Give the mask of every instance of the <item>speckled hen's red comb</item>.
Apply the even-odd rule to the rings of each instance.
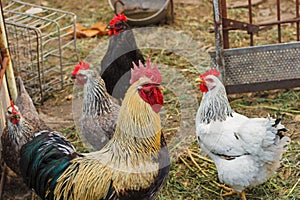
[[[75,64],[74,70],[71,75],[73,76],[77,76],[75,75],[77,74],[79,70],[85,70],[90,69],[90,64],[88,62],[84,62],[80,61],[76,66]]]
[[[130,84],[132,84],[138,80],[142,77],[149,77],[147,78],[151,79],[152,83],[157,84],[161,84],[162,80],[162,76],[156,64],[152,64],[150,63],[150,59],[148,58],[146,62],[146,66],[145,67],[141,61],[139,61],[139,66],[137,66],[133,61],[133,66],[134,66],[131,70],[131,77]]]
[[[12,110],[12,112],[11,110],[12,114],[17,115],[18,113],[17,109],[16,109],[14,104],[12,100],[10,102],[10,106]]]
[[[200,78],[203,78],[209,75],[213,75],[217,77],[220,75],[220,71],[219,73],[218,69],[214,68],[212,69],[211,69],[208,71],[200,75]]]

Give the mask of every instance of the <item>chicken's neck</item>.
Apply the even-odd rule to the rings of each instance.
[[[137,91],[132,91],[130,87],[122,103],[118,117],[118,121],[115,132],[113,137],[105,147],[97,153],[95,151],[95,157],[99,157],[96,154],[103,154],[104,151],[117,160],[114,162],[122,162],[129,157],[136,160],[138,164],[139,159],[150,160],[157,155],[161,147],[161,123],[159,114],[154,112],[149,104],[142,100]]]
[[[83,107],[83,116],[86,117],[95,117],[106,114],[111,112],[112,103],[110,98],[103,85],[101,85],[100,80],[96,79],[95,80],[91,80],[86,83],[84,90],[85,96],[84,94]]]
[[[19,149],[30,140],[33,136],[34,135],[32,126],[22,117],[21,117],[19,122],[16,124],[12,124],[9,122],[7,123],[9,123],[7,127],[8,127],[8,136],[15,144]]]
[[[228,100],[225,89],[223,86],[218,86],[213,89],[203,94],[202,100],[200,106],[198,113],[198,121],[199,119],[201,123],[209,123],[212,121],[218,121],[216,120],[222,121],[226,120],[227,117],[232,115],[233,112],[228,101]]]

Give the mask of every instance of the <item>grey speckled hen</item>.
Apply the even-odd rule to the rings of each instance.
[[[111,96],[107,93],[104,81],[102,79],[96,71],[90,70],[88,63],[80,62],[75,68],[72,74],[72,77],[75,78],[80,85],[83,85],[84,90],[82,112],[80,119],[80,130],[82,134],[88,142],[92,145],[95,150],[100,150],[112,137],[114,133],[120,106],[114,102]]]

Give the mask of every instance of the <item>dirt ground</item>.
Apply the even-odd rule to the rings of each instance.
[[[166,25],[159,25],[165,27],[183,31],[188,34],[203,47],[203,51],[208,56],[207,51],[214,49],[214,35],[209,31],[213,29],[212,3],[207,0],[190,0],[186,1],[182,0],[174,0],[175,4],[175,25],[170,24]],[[66,0],[62,1],[56,0],[51,1],[35,0],[26,0],[29,2],[73,12],[77,15],[77,23],[86,26],[90,26],[100,20],[107,24],[112,15],[112,13],[106,0],[84,0],[80,1]],[[43,105],[38,107],[41,116],[49,126],[56,130],[69,128],[74,129],[73,110],[72,106],[73,90],[72,84],[59,91],[54,93],[52,97],[45,101]],[[4,190],[3,199],[7,200],[24,199],[31,199],[31,194],[20,178],[16,177],[13,173],[9,173],[6,182]],[[257,12],[257,21],[270,21],[276,10],[274,1],[270,0],[252,1],[256,4]],[[255,93],[250,93],[238,95],[229,95],[230,101],[239,101],[243,99],[248,102],[254,102],[258,99],[266,99],[279,98],[277,94],[286,90]],[[78,40],[78,51],[80,59],[84,60],[87,55],[102,41],[108,38],[106,37],[83,38]],[[300,141],[300,136],[299,131],[300,127],[299,122],[300,121],[299,114],[291,115],[287,112],[285,123],[290,130],[292,139],[296,141]],[[233,106],[235,110],[251,117],[263,117],[270,111],[267,109],[248,109],[244,107]],[[293,15],[294,9],[294,2],[290,0],[282,0],[282,18],[288,18]],[[179,120],[176,115],[168,115],[167,111],[167,119],[166,125],[168,129],[166,135],[172,135],[173,131],[170,127],[174,126],[178,126]],[[245,1],[239,0],[232,0],[228,2],[232,9],[228,14],[230,15],[235,13],[234,8],[245,7]],[[237,42],[233,42],[233,46],[247,46],[248,42],[244,39],[242,35],[236,38]],[[181,66],[182,75],[193,80],[199,74],[193,73],[189,74],[190,70],[185,71],[184,66]],[[194,84],[189,93],[197,93],[197,100],[200,101],[199,90]],[[262,44],[266,43],[265,36],[262,34],[257,37],[257,44]],[[203,60],[208,67],[209,65],[209,58]],[[299,95],[299,89],[294,89],[295,93]],[[170,97],[169,102],[174,103]],[[299,110],[299,106],[293,109]],[[288,40],[288,36],[283,39]],[[241,15],[245,16],[244,11]],[[170,109],[167,105],[166,110]],[[188,14],[191,18],[187,18]],[[271,43],[275,41],[267,41]]]

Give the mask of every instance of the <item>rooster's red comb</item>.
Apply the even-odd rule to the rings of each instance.
[[[121,21],[127,22],[127,18],[123,13],[121,14],[114,14],[114,16],[112,20],[110,21],[109,25],[112,26]]]
[[[10,102],[11,112],[12,114],[17,115],[18,114],[18,110],[16,109],[14,104],[12,100]]]
[[[109,27],[109,33],[110,37],[112,35],[119,34],[117,33],[124,31],[122,30],[115,30],[115,24],[122,21],[125,22],[127,22],[128,21],[126,16],[122,13],[123,14],[115,14],[112,20],[110,21],[109,25],[110,29]]]
[[[203,78],[209,75],[213,75],[217,77],[220,75],[220,71],[219,73],[218,69],[214,68],[212,69],[211,69],[208,71],[200,75],[200,78]]]
[[[90,64],[88,62],[84,62],[80,61],[77,65],[75,65],[73,73],[72,71],[72,76],[76,76],[76,74],[77,74],[79,70],[85,70],[90,69]]]
[[[142,77],[147,77],[155,84],[161,84],[162,80],[162,76],[156,64],[152,64],[151,65],[150,60],[148,57],[145,67],[141,61],[139,61],[139,66],[137,66],[133,61],[133,66],[134,66],[131,70],[131,75],[130,84],[132,84],[137,81]]]

